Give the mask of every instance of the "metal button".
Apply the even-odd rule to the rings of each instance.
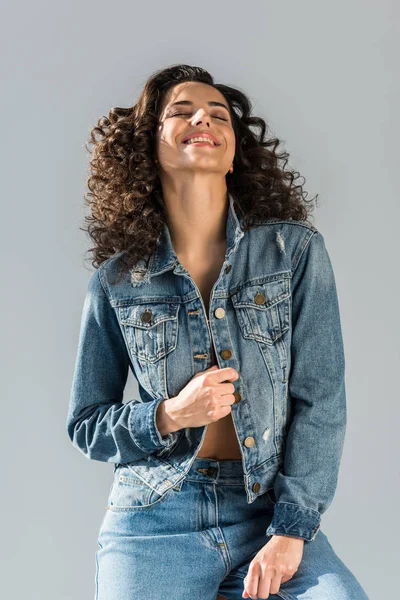
[[[144,322],[150,322],[152,318],[152,313],[150,309],[146,308],[145,313],[144,311],[141,315],[141,320]]]
[[[198,469],[197,467],[197,471],[201,473],[204,473],[211,477],[215,475],[217,473],[217,469],[213,467],[203,468],[199,467]]]
[[[265,296],[263,294],[258,291],[255,297],[254,298],[255,303],[258,304],[264,304],[266,300]]]
[[[229,349],[223,349],[220,353],[220,354],[223,359],[227,359],[231,358],[232,355],[232,351]]]
[[[225,273],[229,273],[232,267],[233,266],[229,265],[225,268]]]
[[[252,489],[254,492],[258,492],[259,491],[261,486],[259,482],[257,482],[253,484]]]
[[[255,443],[255,441],[254,437],[250,436],[244,440],[244,445],[249,448],[253,447]]]
[[[239,403],[241,401],[242,397],[240,393],[236,391],[233,394],[235,398],[235,404]]]
[[[225,317],[225,309],[221,307],[215,310],[215,313],[214,313],[217,318],[220,319],[224,317]]]

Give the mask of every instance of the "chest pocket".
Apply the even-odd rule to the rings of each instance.
[[[123,307],[120,307],[120,319],[121,323],[125,328],[127,339],[132,356],[136,357],[143,363],[155,363],[164,357],[170,352],[176,348],[178,336],[178,319],[179,303],[153,302],[149,303]]]
[[[232,301],[242,333],[245,338],[252,339],[271,345],[285,333],[290,328],[290,282],[289,277],[260,283],[247,285],[232,295]]]

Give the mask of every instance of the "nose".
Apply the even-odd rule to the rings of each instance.
[[[200,123],[204,122],[207,126],[210,126],[210,117],[203,109],[202,113],[199,113],[203,116],[199,117],[198,114],[198,112],[194,119],[194,123],[196,126]]]

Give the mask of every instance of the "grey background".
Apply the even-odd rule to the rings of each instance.
[[[1,24],[2,103],[2,211],[1,378],[3,391],[1,448],[2,466],[1,588],[5,598],[88,600],[94,596],[96,539],[112,478],[112,465],[88,460],[73,447],[66,435],[65,425],[83,301],[91,269],[83,254],[91,243],[80,229],[84,215],[83,198],[89,155],[83,147],[91,126],[113,106],[133,105],[148,76],[156,69],[178,62],[204,66],[221,82],[238,86],[252,97],[255,113],[264,117],[290,154],[290,165],[304,175],[309,196],[321,195],[314,222],[324,235],[334,267],[340,301],[347,366],[348,427],[337,493],[321,524],[336,551],[353,571],[373,600],[393,596],[398,585],[398,535],[399,452],[396,441],[399,419],[398,237],[399,85],[394,55],[399,55],[399,10],[394,1],[318,1],[260,2],[205,1],[193,4],[171,1],[161,4],[133,2],[20,2],[3,4]],[[124,400],[138,395],[131,377]]]

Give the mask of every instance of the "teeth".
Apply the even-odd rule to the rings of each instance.
[[[208,138],[201,137],[197,137],[195,138],[191,138],[185,142],[185,143],[189,144],[195,142],[207,142],[212,144],[215,145],[215,143],[211,140]]]

